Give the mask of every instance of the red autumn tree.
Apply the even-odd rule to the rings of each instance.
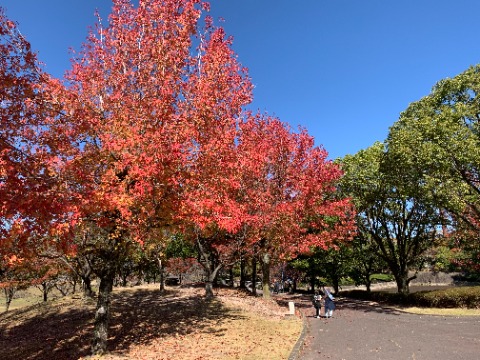
[[[240,227],[243,215],[235,196],[235,190],[237,183],[236,143],[239,123],[243,120],[243,109],[252,99],[252,85],[245,69],[239,64],[231,47],[232,39],[226,37],[222,28],[214,28],[207,19],[206,33],[201,36],[197,61],[187,83],[185,114],[189,120],[192,135],[184,187],[185,193],[182,210],[183,228],[199,252],[199,259],[206,272],[206,297],[213,297],[212,284],[221,268],[234,262],[238,246],[234,235]]]
[[[223,174],[215,174],[217,163],[233,144],[235,125],[240,107],[249,100],[251,85],[242,85],[243,71],[237,64],[221,29],[212,29],[209,19],[203,36],[197,37],[201,10],[209,7],[197,0],[142,0],[137,9],[128,0],[115,0],[107,27],[98,25],[74,60],[72,70],[67,74],[68,89],[58,88],[58,96],[62,98],[65,130],[69,137],[69,160],[62,169],[61,176],[69,186],[70,196],[76,201],[69,212],[76,223],[75,231],[92,240],[86,250],[94,253],[93,267],[100,280],[95,326],[94,354],[105,353],[108,333],[109,297],[118,266],[136,242],[141,243],[163,228],[170,229],[179,225],[180,220],[201,227],[213,217],[201,218],[198,211],[184,212],[186,202],[192,204],[207,203],[216,189],[207,189],[215,184],[214,179],[222,179]],[[201,46],[195,52],[193,42],[197,39]],[[206,202],[199,201],[196,197],[207,198]]]
[[[8,239],[8,246],[37,239],[35,251],[65,250],[87,256],[100,281],[92,349],[95,354],[106,353],[107,347],[110,295],[118,266],[138,244],[160,232],[181,226],[204,240],[200,245],[206,245],[218,254],[217,258],[232,258],[239,243],[260,249],[266,281],[270,257],[286,257],[346,232],[348,204],[334,198],[334,180],[341,174],[326,160],[324,151],[312,149],[312,140],[304,133],[293,135],[281,122],[259,118],[244,121],[241,110],[251,99],[251,84],[244,69],[240,66],[222,29],[213,27],[209,18],[205,30],[199,31],[199,18],[208,5],[198,0],[140,0],[136,9],[130,0],[114,0],[107,26],[97,25],[74,60],[65,85],[44,77],[38,70],[28,47],[18,35],[4,31],[1,36],[17,36],[21,41],[12,48],[7,44],[1,51],[14,61],[3,63],[7,102],[0,107],[9,123],[2,129],[1,150],[2,239]],[[238,230],[248,228],[248,242],[238,240]],[[20,80],[10,81],[10,72]],[[12,29],[10,22],[3,21],[7,29]],[[33,197],[19,196],[21,191]],[[22,236],[27,229],[29,237]]]
[[[240,177],[239,198],[249,216],[247,222],[248,229],[247,243],[252,254],[259,257],[262,266],[263,278],[263,297],[270,297],[269,284],[270,276],[269,271],[272,259],[279,260],[291,258],[300,253],[308,252],[312,246],[326,247],[334,240],[349,239],[353,226],[351,205],[348,199],[337,198],[335,185],[341,174],[339,168],[327,159],[327,153],[322,149],[314,146],[312,137],[303,131],[297,134],[291,132],[288,126],[276,119],[258,116],[250,118],[241,125],[241,134],[238,147]]]
[[[44,72],[28,42],[18,30],[17,25],[6,17],[4,12],[0,7],[0,95],[0,265],[0,271],[12,273],[17,265],[23,269],[25,263],[39,254],[47,247],[59,247],[62,243],[55,235],[64,228],[67,220],[64,215],[64,206],[67,201],[61,194],[64,186],[57,176],[57,171],[62,161],[62,138],[57,136],[51,136],[54,131],[56,121],[61,110],[50,89],[57,86],[57,82],[53,80]]]

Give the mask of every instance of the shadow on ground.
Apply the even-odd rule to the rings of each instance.
[[[71,360],[90,355],[90,344],[93,331],[94,301],[84,301],[80,299],[71,299],[63,302],[36,305],[23,309],[0,314],[0,359],[7,360],[31,359],[42,360]],[[164,292],[138,289],[114,294],[112,298],[112,314],[110,329],[109,349],[121,352],[127,350],[131,345],[146,344],[157,338],[174,334],[187,335],[195,330],[206,332],[213,331],[209,326],[212,320],[220,323],[232,318],[239,318],[239,315],[230,311],[217,301],[206,301],[203,297],[193,294],[189,297],[177,297],[176,291]]]
[[[402,312],[397,308],[392,307],[385,304],[381,304],[374,302],[341,297],[336,299],[336,305],[337,309],[350,309],[360,311],[367,313],[381,313],[393,315],[398,315]],[[312,302],[312,294],[304,294],[286,295],[282,294],[282,295],[274,297],[277,303],[282,306],[288,307],[288,302],[291,301],[295,302],[295,306],[303,312],[307,317],[310,313],[314,314],[314,308]]]

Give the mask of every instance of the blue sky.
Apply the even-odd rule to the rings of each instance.
[[[315,138],[316,144],[325,147],[332,159],[354,153],[386,138],[388,130],[408,104],[428,94],[435,83],[444,77],[452,77],[480,61],[480,42],[476,26],[480,12],[480,1],[476,0],[271,0],[211,0],[211,16],[224,19],[222,25],[234,39],[234,48],[242,64],[247,67],[255,86],[253,108],[274,115],[295,127],[304,126]],[[35,49],[51,74],[60,77],[69,66],[69,48],[79,49],[87,34],[87,28],[95,23],[94,11],[97,7],[105,18],[111,6],[110,0],[0,0],[0,6],[6,8],[8,17],[20,23],[20,29]]]

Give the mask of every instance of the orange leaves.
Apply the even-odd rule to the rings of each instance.
[[[314,147],[313,139],[304,131],[294,135],[287,126],[276,119],[256,117],[251,117],[241,125],[241,135],[239,139],[239,152],[241,168],[242,198],[250,214],[255,214],[254,221],[248,225],[261,231],[251,238],[254,242],[260,237],[268,242],[268,246],[286,257],[307,251],[310,246],[327,243],[332,239],[342,234],[341,229],[347,229],[351,221],[344,221],[348,215],[347,201],[335,197],[335,184],[341,175],[339,168],[326,160],[327,154],[323,149]],[[335,217],[336,221],[324,221]]]
[[[273,247],[288,253],[293,243],[313,244],[315,238],[342,235],[348,206],[335,199],[335,183],[340,175],[339,169],[327,159],[324,149],[315,148],[313,140],[305,130],[295,135],[289,127],[277,119],[243,112],[245,106],[251,101],[253,86],[246,70],[239,62],[232,48],[232,40],[208,18],[201,30],[201,15],[210,5],[199,0],[141,0],[137,8],[128,0],[116,0],[106,27],[98,26],[89,36],[74,60],[65,85],[40,72],[33,55],[8,69],[0,94],[9,97],[2,109],[2,136],[0,140],[0,176],[9,180],[0,184],[2,219],[27,218],[38,233],[62,236],[85,220],[109,231],[112,243],[116,241],[115,227],[122,229],[121,235],[142,239],[155,229],[180,225],[210,232],[214,229],[233,234],[249,227],[252,239],[269,238]],[[15,49],[0,41],[0,66],[6,67],[5,57],[30,53],[28,44],[17,35]],[[0,14],[2,36],[14,36],[13,25]],[[214,245],[219,249],[228,248],[232,237]],[[339,219],[334,226],[327,221],[330,216]]]
[[[18,263],[21,264],[24,260],[24,259],[17,257],[18,256],[14,254],[10,256],[5,256],[6,265],[8,266],[12,266]]]

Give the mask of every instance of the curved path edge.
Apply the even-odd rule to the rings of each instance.
[[[303,324],[302,331],[289,356],[288,360],[298,360],[300,355],[300,352],[305,342],[305,339],[308,333],[309,329],[309,321],[307,321],[306,317],[303,311],[302,310],[298,310],[301,315]]]

